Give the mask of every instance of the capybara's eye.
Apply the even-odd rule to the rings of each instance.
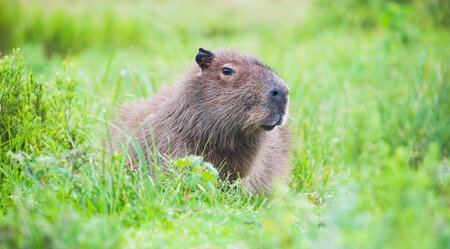
[[[231,68],[227,67],[223,67],[221,70],[223,75],[229,76],[235,73],[235,70]]]

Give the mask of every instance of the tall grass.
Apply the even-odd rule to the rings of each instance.
[[[0,42],[0,51],[7,51],[18,46],[22,46],[31,43],[36,43],[42,46],[47,56],[58,54],[68,55],[76,53],[95,43],[103,43],[111,46],[118,45],[132,45],[142,43],[142,31],[146,28],[135,18],[130,17],[125,20],[113,14],[111,9],[107,7],[97,15],[93,13],[69,13],[65,10],[56,8],[51,10],[22,8],[20,1],[2,0],[0,3],[0,33],[2,33],[2,38]]]

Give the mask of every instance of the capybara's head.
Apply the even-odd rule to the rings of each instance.
[[[230,129],[238,129],[245,132],[252,132],[272,130],[275,126],[282,125],[286,119],[288,108],[288,99],[289,91],[285,81],[274,72],[274,71],[254,57],[230,50],[219,50],[213,52],[200,48],[195,58],[199,68],[194,81],[198,85],[190,87],[200,108],[214,123],[221,122]]]

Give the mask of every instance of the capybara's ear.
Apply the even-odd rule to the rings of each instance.
[[[209,67],[211,64],[214,58],[214,54],[211,52],[202,48],[199,48],[199,50],[195,58],[195,59],[197,63],[200,67],[203,70]]]

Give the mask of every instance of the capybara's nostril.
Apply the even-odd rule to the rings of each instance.
[[[270,99],[275,102],[280,103],[286,102],[287,98],[287,94],[282,91],[283,90],[278,89],[274,89],[270,91],[269,94],[268,93]]]
[[[273,97],[275,97],[280,93],[276,90],[272,90],[272,92],[271,90],[269,94]]]

